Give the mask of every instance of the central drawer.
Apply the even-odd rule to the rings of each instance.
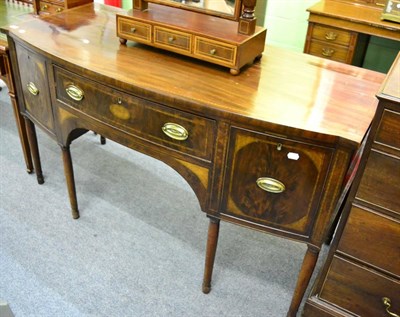
[[[306,237],[310,234],[315,213],[318,209],[324,188],[325,182],[332,156],[332,149],[304,143],[288,139],[236,128],[232,128],[227,163],[228,167],[225,179],[223,207],[227,214],[233,217],[242,219],[263,226],[297,233]]]
[[[167,107],[131,95],[87,79],[55,66],[54,70],[56,81],[56,99],[65,105],[83,113],[98,121],[115,127],[146,140],[208,161],[212,161],[213,147],[216,137],[216,122],[206,118]]]

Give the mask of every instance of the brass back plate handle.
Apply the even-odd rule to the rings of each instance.
[[[281,182],[278,180],[272,178],[266,177],[261,177],[257,179],[256,183],[258,187],[265,191],[272,193],[282,193],[284,190],[285,192],[285,185]]]
[[[391,302],[390,298],[386,297],[383,297],[382,300],[383,303],[386,308],[386,311],[389,316],[394,317],[400,317],[400,315],[397,314],[390,311],[391,306]]]
[[[27,88],[30,93],[35,96],[39,94],[39,90],[33,82],[29,82],[27,85]]]
[[[73,99],[73,100],[80,101],[84,98],[84,92],[78,87],[72,84],[69,84],[65,89],[69,97]]]
[[[177,140],[182,141],[187,139],[189,135],[188,131],[182,126],[178,124],[174,123],[165,123],[162,128],[162,131],[169,137],[175,140]]]

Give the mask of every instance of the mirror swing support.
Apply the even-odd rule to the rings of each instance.
[[[152,46],[212,63],[229,68],[232,75],[238,75],[241,68],[247,64],[251,64],[261,57],[265,45],[266,29],[256,25],[256,19],[254,14],[257,0],[235,0],[233,15],[212,8],[187,5],[171,0],[133,0],[133,8],[127,14],[117,14],[117,35],[120,39],[121,44],[125,44],[128,40]]]

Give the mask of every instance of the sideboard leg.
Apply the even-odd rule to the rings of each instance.
[[[10,93],[10,97],[13,107],[14,114],[18,130],[20,141],[22,148],[23,153],[27,171],[29,174],[33,172],[34,167],[33,166],[32,157],[28,139],[25,121],[21,114],[19,112],[17,104],[15,98]]]
[[[44,183],[44,179],[42,171],[40,157],[35,126],[32,121],[26,118],[25,117],[26,130],[28,138],[30,148],[33,160],[34,168],[34,169],[36,173],[37,180],[39,184],[43,184]]]
[[[72,214],[73,219],[78,219],[80,215],[79,214],[75,185],[74,175],[73,168],[72,160],[69,146],[61,146],[64,166],[64,171],[67,184],[68,191],[70,202]]]
[[[316,264],[319,255],[319,251],[316,247],[308,246],[299,274],[299,275],[289,310],[286,317],[295,317],[303,297],[308,285]]]
[[[206,250],[205,267],[203,281],[202,289],[203,293],[208,294],[211,290],[211,282],[214,263],[216,252],[218,242],[219,230],[220,220],[215,218],[210,217],[210,221],[208,231],[207,245]]]

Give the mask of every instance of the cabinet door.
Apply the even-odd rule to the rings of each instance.
[[[46,66],[46,62],[44,58],[33,52],[17,44],[16,46],[17,56],[20,71],[20,75],[24,101],[25,111],[40,124],[50,131],[54,131],[54,123],[52,110],[50,100]]]
[[[322,196],[332,154],[332,149],[260,133],[233,128],[231,132],[230,148],[228,156],[228,166],[225,178],[224,193],[222,212],[231,217],[243,219],[261,226],[272,228],[308,237]]]

